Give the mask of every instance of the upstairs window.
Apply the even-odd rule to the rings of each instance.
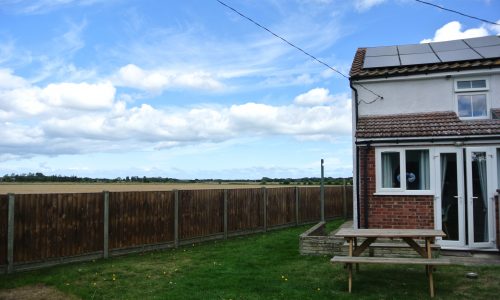
[[[455,88],[457,104],[457,112],[459,117],[464,119],[487,118],[488,116],[488,105],[487,92],[489,88],[487,79],[473,79],[471,80],[455,80]]]

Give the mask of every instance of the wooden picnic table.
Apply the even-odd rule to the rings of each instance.
[[[352,292],[352,263],[404,264],[422,264],[426,266],[427,274],[429,278],[430,292],[431,297],[434,297],[434,286],[433,282],[432,269],[434,265],[450,264],[451,263],[447,260],[433,258],[432,253],[432,248],[436,237],[443,237],[447,235],[441,230],[424,229],[361,229],[341,228],[334,236],[345,238],[349,245],[349,257],[343,257],[335,256],[331,262],[343,262],[347,263],[349,274],[349,292]],[[382,258],[370,257],[358,257],[372,244],[379,238],[400,239],[407,243],[410,247],[416,251],[422,258],[404,258],[386,257]],[[422,239],[426,241],[422,247],[415,239]],[[366,238],[359,246],[357,242],[358,238]]]

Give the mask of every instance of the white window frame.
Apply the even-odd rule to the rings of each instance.
[[[489,82],[487,78],[459,78],[454,80],[454,88],[455,92],[459,93],[462,92],[481,91],[485,91],[489,90]],[[461,81],[478,81],[480,80],[484,80],[485,82],[485,87],[477,88],[458,88],[458,82]]]
[[[486,78],[472,78],[469,77],[465,78],[458,78],[454,80],[455,102],[455,110],[460,119],[465,120],[469,120],[490,119],[490,108],[491,108],[489,96],[489,80]],[[483,95],[484,93],[486,100],[486,116],[468,117],[461,117],[459,114],[459,110],[458,99],[459,95],[469,96],[470,95]],[[458,89],[458,81],[475,81],[478,80],[485,80],[485,87],[477,88],[466,88]]]
[[[434,182],[435,178],[434,169],[434,152],[432,148],[424,147],[393,147],[389,148],[375,148],[375,164],[376,172],[375,176],[376,186],[376,191],[375,195],[434,195]],[[400,165],[400,174],[406,174],[406,150],[429,150],[429,182],[430,188],[427,190],[406,190],[406,180],[400,180],[400,188],[382,188],[382,153],[387,152],[395,152],[399,153]]]

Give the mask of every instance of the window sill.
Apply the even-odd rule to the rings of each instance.
[[[435,195],[434,191],[390,191],[392,192],[386,191],[379,191],[372,194],[375,196],[433,196]]]

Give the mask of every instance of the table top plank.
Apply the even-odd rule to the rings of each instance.
[[[447,235],[441,230],[427,229],[364,229],[342,228],[334,235],[340,237],[377,237],[398,238],[407,237],[411,238],[422,237],[443,237]]]

